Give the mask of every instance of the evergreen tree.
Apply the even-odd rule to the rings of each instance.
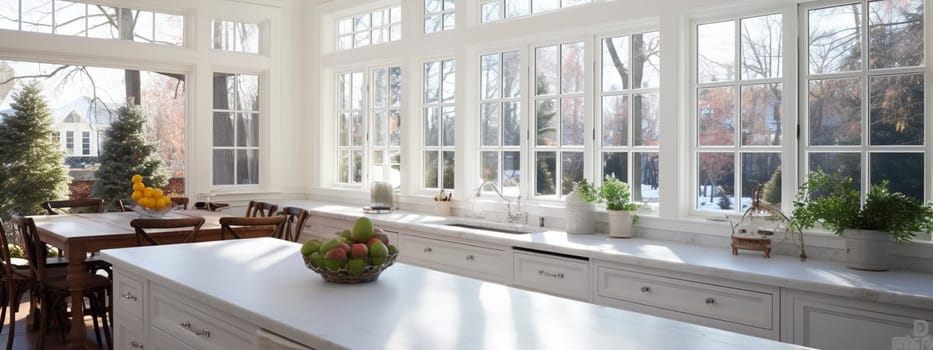
[[[50,110],[47,103],[41,94],[41,89],[38,83],[34,82],[28,84],[13,97],[12,115],[5,115],[0,126],[0,215],[7,217],[14,212],[26,215],[44,213],[41,204],[46,201],[67,198],[70,178],[64,165],[64,155],[58,144],[51,139],[53,124]]]
[[[761,200],[767,203],[774,204],[781,203],[782,180],[781,169],[782,168],[778,167],[773,174],[770,180],[766,182],[762,190],[762,196]]]
[[[117,112],[117,118],[106,133],[106,140],[102,146],[102,150],[99,159],[101,165],[96,174],[96,180],[92,190],[92,196],[104,199],[106,203],[111,203],[116,199],[122,199],[129,198],[132,193],[131,179],[134,174],[141,174],[146,185],[150,187],[163,187],[168,183],[167,175],[155,144],[149,141],[144,133],[145,118],[142,109],[130,99],[125,106],[120,107]]]

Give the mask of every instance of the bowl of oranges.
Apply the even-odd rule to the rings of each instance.
[[[171,198],[165,195],[161,189],[149,187],[144,184],[142,176],[137,174],[132,177],[133,192],[131,198],[137,204],[130,209],[136,212],[142,217],[147,218],[161,218],[172,209],[172,203]]]

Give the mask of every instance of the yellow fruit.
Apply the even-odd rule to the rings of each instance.
[[[162,197],[160,198],[159,199],[159,208],[162,209],[170,207],[172,203],[171,204],[171,199],[168,197]]]
[[[157,189],[153,189],[153,197],[155,198],[159,198],[163,197],[163,192],[161,189],[155,188]]]
[[[135,182],[134,184],[133,182],[133,190],[136,191],[140,191],[144,190],[145,186],[143,183],[139,182]]]
[[[152,208],[153,204],[153,198],[144,197],[140,198],[137,202],[141,207],[146,208]]]
[[[152,188],[146,187],[143,191],[143,196],[146,198],[153,198],[154,196],[153,197],[154,192]]]
[[[141,175],[140,174],[136,174],[132,176],[132,181],[134,184],[138,183],[142,183],[143,179]]]
[[[131,197],[133,201],[137,201],[144,196],[142,192],[137,190],[133,192],[132,197]]]

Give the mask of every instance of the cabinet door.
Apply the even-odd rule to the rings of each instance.
[[[514,275],[514,285],[521,287],[582,300],[590,300],[589,264],[588,260],[553,256],[535,253],[515,251],[513,257]]]
[[[151,345],[147,345],[144,349],[151,350],[195,350],[195,348],[186,344],[157,328],[152,328],[150,335]]]
[[[402,234],[400,238],[405,251],[400,257],[403,262],[410,263],[432,269],[444,271],[497,282],[503,282],[511,279],[511,262],[507,253],[503,250],[476,246],[465,244],[420,237],[406,234]]]
[[[828,350],[860,350],[891,349],[894,337],[906,337],[913,334],[913,320],[933,319],[933,310],[910,309],[896,306],[865,302],[853,299],[789,290],[784,289],[782,293],[783,297],[782,305],[782,341]]]
[[[144,332],[143,327],[136,322],[132,321],[127,321],[123,322],[114,322],[114,344],[116,349],[126,349],[130,350],[135,349],[144,349],[146,342],[143,336]]]

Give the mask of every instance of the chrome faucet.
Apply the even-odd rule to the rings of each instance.
[[[499,198],[506,202],[507,206],[507,219],[509,223],[527,223],[527,213],[521,210],[521,194],[517,198],[517,208],[513,211],[511,201],[503,195],[494,181],[485,181],[476,189],[475,196],[477,198],[481,197],[483,190],[490,186]]]

